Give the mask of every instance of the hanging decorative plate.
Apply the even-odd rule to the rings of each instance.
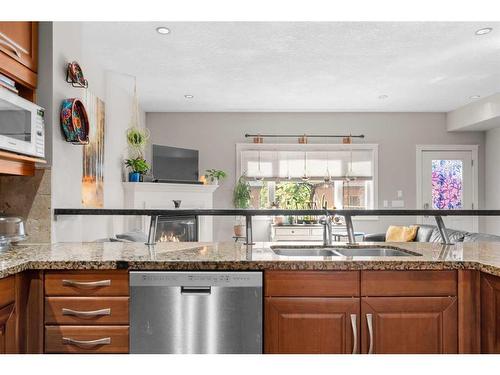
[[[73,87],[86,88],[88,88],[88,82],[84,77],[83,72],[79,64],[75,61],[68,63],[66,79],[67,82],[72,84]]]
[[[61,122],[61,126],[67,142],[83,145],[84,144],[88,144],[89,140],[88,136],[89,134],[89,123],[87,113],[83,104],[79,99],[75,98],[64,99],[62,103],[60,120]]]

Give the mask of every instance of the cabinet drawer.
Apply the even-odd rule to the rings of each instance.
[[[14,302],[15,298],[15,278],[12,276],[6,278],[0,279],[0,307],[2,307]]]
[[[323,235],[323,231],[325,231],[321,228],[312,228],[311,231],[311,235],[314,236],[322,237]]]
[[[45,275],[45,295],[52,296],[129,296],[128,271],[72,271],[70,272],[47,272]]]
[[[280,296],[284,297],[288,296],[307,297],[344,297],[359,296],[359,271],[270,271],[265,273],[265,296]]]
[[[275,238],[276,241],[311,241],[315,240],[315,237],[311,236],[306,236],[284,235],[277,235]],[[320,239],[320,237],[316,238],[319,239]]]
[[[45,353],[88,353],[92,354],[107,353],[114,353],[116,354],[129,352],[129,326],[45,326]]]
[[[404,296],[408,297],[413,296],[453,296],[457,294],[457,275],[455,270],[448,271],[361,271],[361,296]]]
[[[283,236],[298,236],[303,235],[301,236],[306,236],[310,235],[310,229],[308,228],[276,228],[275,231],[276,235]]]
[[[129,297],[47,297],[45,300],[45,324],[52,324],[93,325],[129,324]]]

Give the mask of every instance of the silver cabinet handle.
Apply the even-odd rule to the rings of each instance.
[[[101,316],[110,316],[111,314],[111,308],[108,308],[91,311],[80,311],[64,308],[62,308],[62,315],[71,316],[75,316],[81,318],[89,318]]]
[[[352,354],[356,354],[357,352],[357,315],[355,314],[351,314],[350,316],[352,329],[353,337],[353,347]]]
[[[15,43],[2,33],[0,33],[0,38],[1,36],[0,43],[1,44],[9,48],[17,57],[19,59],[21,58],[21,54],[18,49],[17,47],[16,49]],[[23,48],[23,52],[28,53],[24,50]]]
[[[373,354],[373,318],[372,314],[366,314],[367,323],[369,335],[369,347],[368,354]]]
[[[72,345],[84,348],[90,348],[101,345],[107,345],[111,344],[111,338],[109,337],[93,340],[78,340],[66,337],[62,337],[62,340],[63,344]]]
[[[62,285],[65,286],[69,286],[84,289],[91,289],[100,287],[109,286],[111,285],[111,280],[104,280],[89,282],[83,282],[63,279],[62,281]]]

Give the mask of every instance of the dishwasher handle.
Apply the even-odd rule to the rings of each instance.
[[[184,295],[210,295],[211,293],[211,286],[181,286],[181,294]]]

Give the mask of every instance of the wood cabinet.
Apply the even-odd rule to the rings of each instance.
[[[0,22],[0,72],[10,77],[25,86],[32,88],[36,88],[37,82],[38,43],[38,22]]]
[[[403,353],[407,354],[426,353],[458,353],[457,271],[273,271],[265,273],[265,353]]]
[[[265,328],[265,353],[293,354],[339,354],[358,353],[359,347],[359,298],[296,298],[267,298],[265,304],[266,323]]]
[[[18,352],[17,347],[17,327],[16,320],[15,297],[15,278],[12,276],[4,279],[0,279],[0,354],[14,354]]]
[[[265,345],[265,353],[282,354],[334,354],[359,353],[359,313],[360,309],[359,290],[359,272],[355,271],[274,271],[265,273],[265,321],[264,325]]]
[[[457,297],[362,297],[361,302],[362,340],[362,353],[369,354],[422,354],[457,353],[458,349],[457,314]]]
[[[498,277],[486,274],[482,274],[480,283],[481,291],[481,352],[488,354],[500,354],[500,277]]]
[[[53,271],[45,273],[45,353],[127,353],[129,337],[129,296],[128,271]]]

